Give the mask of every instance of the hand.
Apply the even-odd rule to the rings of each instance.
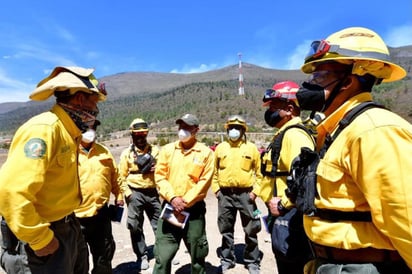
[[[251,201],[255,201],[255,200],[257,196],[255,193],[251,192],[250,191],[249,196]]]
[[[171,204],[176,212],[179,213],[185,209],[187,204],[186,203],[183,199],[182,197],[176,197],[171,200]]]
[[[281,199],[280,197],[272,197],[272,198],[268,203],[268,205],[270,213],[274,216],[279,216],[280,214],[279,210],[278,209],[278,204]]]
[[[35,256],[41,257],[53,254],[59,247],[59,242],[57,238],[55,237],[53,237],[52,241],[47,244],[46,246],[41,249],[35,251],[33,252],[37,255]]]

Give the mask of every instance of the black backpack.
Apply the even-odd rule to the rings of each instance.
[[[292,128],[299,128],[306,132],[309,136],[313,136],[313,132],[302,124],[294,124],[287,127],[279,133],[266,149],[261,155],[261,171],[262,175],[267,177],[274,178],[282,176],[286,176],[290,174],[288,170],[282,171],[277,171],[278,160],[280,156],[280,150],[281,152],[283,138],[286,131]],[[270,158],[272,167],[269,172],[267,169],[268,167],[268,163],[264,161],[264,155],[270,153]]]
[[[309,260],[311,255],[310,248],[308,244],[308,240],[303,227],[303,214],[295,208],[283,210],[280,216],[275,217],[269,214],[266,220],[268,229],[271,235],[271,239],[272,251],[275,253],[280,253],[285,256],[290,260]],[[289,170],[281,171],[277,171],[277,165],[282,145],[284,135],[290,128],[299,128],[306,132],[309,136],[313,136],[314,132],[303,124],[295,124],[287,127],[280,132],[274,139],[261,156],[262,160],[261,167],[261,172],[263,176],[274,178],[282,176],[286,176],[290,174]],[[265,162],[264,157],[270,153],[271,168],[269,162]],[[274,196],[278,196],[277,192],[276,181],[274,181]]]
[[[371,221],[371,216],[370,212],[345,212],[336,210],[322,209],[317,209],[314,204],[315,199],[318,195],[316,188],[316,169],[321,158],[323,158],[326,152],[332,143],[346,126],[347,126],[359,115],[368,109],[376,107],[385,108],[372,101],[368,101],[360,104],[347,113],[347,115],[339,122],[339,126],[333,135],[327,135],[324,144],[318,153],[308,148],[302,148],[299,156],[295,158],[292,164],[290,177],[288,175],[287,182],[288,187],[287,191],[287,195],[292,202],[294,202],[298,210],[309,216],[315,216],[332,221],[346,220],[351,221]]]

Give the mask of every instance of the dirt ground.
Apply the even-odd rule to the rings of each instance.
[[[154,262],[154,257],[150,251],[150,269],[138,272],[136,261],[136,257],[133,252],[129,234],[125,223],[127,210],[125,209],[121,223],[112,222],[113,233],[116,243],[116,250],[113,261],[113,274],[152,273]],[[209,254],[206,259],[207,263],[207,273],[216,273],[220,263],[218,252],[221,242],[221,237],[217,227],[217,200],[210,191],[206,201],[207,211],[206,216],[207,236],[209,244]],[[263,255],[261,266],[261,274],[277,274],[276,263],[271,249],[270,236],[264,229],[262,224],[262,231],[258,234],[259,240],[259,247]],[[235,252],[237,259],[237,265],[227,273],[239,274],[248,273],[247,269],[243,265],[242,255],[244,247],[244,234],[240,222],[239,214],[235,226]],[[185,246],[182,242],[179,250],[175,257],[180,263],[172,266],[172,273],[181,274],[190,273],[190,257],[186,250]],[[127,145],[128,139],[106,143],[116,160],[118,161],[121,152]],[[155,240],[153,232],[146,217],[144,227],[146,234],[146,241],[151,251]],[[266,207],[258,197],[257,201],[258,207],[264,215],[267,212]],[[2,165],[6,157],[4,153],[0,153],[0,165]],[[5,273],[1,268],[0,270],[1,274]]]
[[[121,223],[113,223],[113,232],[116,242],[117,247],[113,262],[114,274],[128,274],[137,273],[137,268],[135,262],[136,258],[132,250],[129,234],[125,224],[126,218],[125,213]],[[207,208],[206,220],[207,232],[207,236],[209,244],[209,254],[206,259],[207,263],[207,273],[216,273],[220,263],[218,256],[218,251],[221,241],[221,237],[217,227],[217,200],[210,192],[206,200]],[[276,264],[271,249],[270,236],[266,231],[262,230],[259,234],[259,247],[263,254],[261,265],[261,274],[272,274],[277,273]],[[235,251],[237,259],[237,263],[235,268],[231,269],[229,273],[237,274],[248,273],[247,269],[243,265],[242,255],[244,246],[244,234],[238,217],[235,229]],[[172,273],[176,273],[183,274],[190,273],[190,258],[182,241],[179,251],[174,258],[179,260],[179,265],[172,265]],[[146,218],[144,227],[146,234],[146,241],[151,250],[154,244],[154,235]],[[154,262],[153,254],[150,254],[150,268],[140,273],[152,273]],[[262,212],[266,212],[265,206],[259,199],[258,206]]]

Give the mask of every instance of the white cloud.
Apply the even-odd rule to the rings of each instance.
[[[383,38],[385,42],[388,46],[394,47],[398,47],[403,46],[412,45],[412,25],[402,25],[404,26],[400,26],[393,29],[384,37]]]
[[[192,67],[186,64],[187,65],[184,65],[182,69],[174,69],[169,73],[189,73],[187,74],[194,73],[199,73],[208,71],[216,69],[219,67],[217,64],[212,64],[206,65],[208,64],[202,64],[198,67]]]
[[[38,45],[34,46],[31,44],[20,44],[19,46],[18,44],[19,51],[13,56],[16,58],[26,58],[28,57],[36,60],[43,61],[50,63],[54,65],[56,64],[63,65],[72,66],[76,63],[64,56],[54,52],[46,47],[42,47]]]
[[[304,59],[309,50],[309,46],[311,42],[312,41],[307,40],[305,41],[304,41],[294,49],[294,51],[288,56],[287,61],[287,66],[286,64],[287,69],[300,69],[300,68],[304,62]]]
[[[75,36],[69,31],[61,26],[55,25],[56,34],[64,40],[68,42],[72,43],[76,42]]]
[[[29,92],[33,89],[34,85],[14,79],[8,76],[4,71],[0,69],[0,103],[5,102],[25,102],[29,100]]]

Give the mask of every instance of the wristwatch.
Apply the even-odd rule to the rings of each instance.
[[[283,206],[281,200],[279,200],[277,205],[277,209],[278,209],[280,215],[283,215],[288,211],[286,207]]]

